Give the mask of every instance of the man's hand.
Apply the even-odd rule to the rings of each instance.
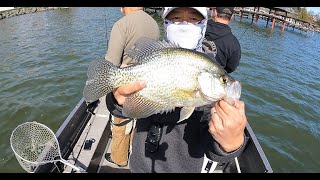
[[[117,101],[119,105],[123,105],[123,104],[125,101],[126,97],[130,94],[134,93],[142,89],[146,86],[146,82],[144,81],[137,81],[133,83],[121,86],[113,91],[114,96]]]
[[[209,131],[213,137],[220,145],[222,149],[226,152],[230,152],[235,150],[239,148],[243,144],[244,140],[244,131],[247,121],[245,113],[245,106],[243,101],[236,102],[234,106],[229,104],[225,100],[220,100],[211,110],[211,118],[209,124]]]

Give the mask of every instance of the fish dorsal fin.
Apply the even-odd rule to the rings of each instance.
[[[181,107],[180,115],[180,119],[176,122],[178,123],[183,121],[184,120],[188,119],[192,114],[195,108],[196,107],[183,107],[182,109]]]
[[[180,47],[176,44],[164,41],[159,41],[143,37],[136,42],[133,49],[128,49],[130,50],[126,51],[127,55],[134,60],[136,60],[138,64],[141,64],[145,58],[154,52],[162,49],[169,48],[178,48]]]

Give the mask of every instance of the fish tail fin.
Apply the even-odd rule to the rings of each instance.
[[[83,92],[83,95],[86,102],[93,102],[104,96],[109,93],[114,89],[114,84],[117,77],[117,72],[120,70],[110,62],[106,60],[102,59],[100,60],[92,61],[90,65],[89,66],[87,73],[88,78],[85,85]]]

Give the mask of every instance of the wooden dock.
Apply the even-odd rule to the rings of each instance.
[[[252,20],[251,19],[251,24],[253,24],[257,25],[258,19],[261,19],[266,20],[266,26],[267,28],[270,20],[272,22],[270,30],[273,31],[276,22],[277,23],[281,24],[281,31],[284,32],[286,25],[288,29],[288,27],[292,27],[293,31],[295,28],[305,32],[310,31],[314,31],[314,26],[310,23],[306,21],[288,16],[291,13],[286,10],[282,8],[272,7],[263,7],[269,9],[268,13],[264,11],[260,11],[260,7],[254,7],[254,9],[253,10],[248,8],[236,8],[236,15],[240,16],[240,22],[242,22],[243,18],[244,17],[249,18],[249,16]]]

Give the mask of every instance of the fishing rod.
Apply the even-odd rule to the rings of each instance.
[[[108,27],[106,17],[106,12],[105,14],[105,27],[106,31],[105,35],[107,46],[108,44],[108,40],[109,42],[108,35]]]
[[[239,40],[242,38],[245,33],[249,28],[249,26],[247,26],[247,27],[240,37]]]

